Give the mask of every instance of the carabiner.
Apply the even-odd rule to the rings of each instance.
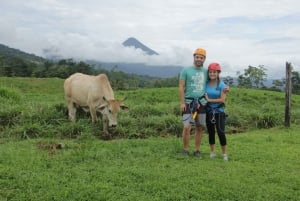
[[[211,121],[212,124],[215,124],[216,123],[215,114],[213,113]]]

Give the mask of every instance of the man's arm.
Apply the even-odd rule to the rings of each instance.
[[[179,90],[180,106],[182,111],[185,111],[185,81],[183,80],[179,80]]]

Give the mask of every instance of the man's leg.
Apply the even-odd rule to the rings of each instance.
[[[202,126],[196,126],[195,129],[195,152],[200,151],[200,147],[202,139]]]
[[[190,150],[189,149],[190,134],[191,126],[189,125],[184,125],[183,130],[182,136],[183,138],[183,149],[186,151]]]

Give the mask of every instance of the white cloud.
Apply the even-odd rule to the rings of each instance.
[[[252,0],[243,1],[237,0],[223,1],[219,0],[208,1],[188,0],[184,1],[168,0],[163,1],[159,0],[146,1],[128,0],[111,1],[105,0],[75,0],[71,1],[67,0],[12,0],[0,2],[1,17],[0,22],[0,43],[32,53],[43,56],[43,49],[48,48],[54,49],[60,54],[66,57],[75,57],[81,59],[95,59],[103,61],[115,61],[142,62],[150,64],[191,65],[192,61],[192,52],[198,47],[206,48],[208,53],[206,65],[212,61],[219,61],[223,66],[223,75],[235,76],[237,71],[242,71],[250,65],[254,66],[263,65],[267,68],[269,77],[282,77],[285,67],[285,62],[290,61],[296,66],[300,65],[299,51],[300,14],[299,10],[300,2],[296,0],[268,0],[264,1]],[[160,54],[159,56],[146,56],[140,51],[124,47],[120,44],[129,37],[135,37],[143,43]]]

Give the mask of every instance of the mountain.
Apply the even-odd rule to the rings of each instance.
[[[120,70],[127,73],[131,73],[139,75],[144,75],[148,76],[164,78],[169,77],[173,77],[178,76],[179,73],[182,68],[182,66],[160,65],[149,65],[142,63],[137,63],[131,62],[133,63],[119,62],[110,62],[90,60],[89,59],[88,63],[94,65],[94,66],[104,68],[109,70],[110,69],[114,68],[118,70]],[[154,55],[158,55],[160,54],[151,49],[135,38],[134,37],[130,37],[122,43],[123,46],[128,47],[133,47],[141,50],[146,54],[150,56]]]
[[[122,43],[124,45],[122,46],[129,47],[133,47],[137,49],[141,49],[143,51],[148,55],[159,55],[159,54],[145,45],[139,41],[135,38],[133,37],[131,37],[129,38]]]

